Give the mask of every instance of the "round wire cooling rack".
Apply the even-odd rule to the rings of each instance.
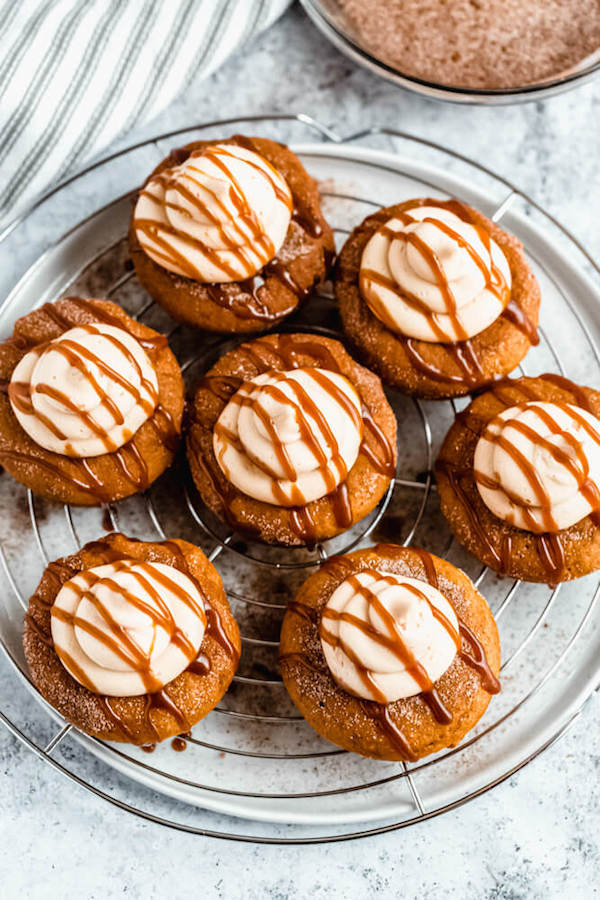
[[[0,479],[0,502],[7,513],[0,525],[0,567],[5,584],[0,612],[0,642],[23,690],[4,697],[0,718],[11,733],[49,765],[97,796],[144,819],[195,834],[266,843],[313,843],[345,840],[402,828],[455,808],[509,777],[565,733],[598,683],[600,642],[599,583],[596,576],[553,588],[504,580],[478,564],[455,543],[439,512],[431,469],[436,450],[461,401],[430,403],[388,394],[399,421],[399,460],[396,480],[373,514],[348,533],[308,551],[265,547],[229,532],[209,514],[196,495],[182,458],[146,494],[95,511],[46,504],[7,477]],[[173,324],[142,290],[127,265],[126,229],[135,185],[173,146],[207,134],[217,137],[243,128],[290,142],[309,131],[322,142],[294,146],[311,173],[320,181],[325,213],[340,245],[353,226],[379,205],[418,195],[454,195],[477,206],[522,238],[543,290],[541,340],[518,370],[529,375],[552,369],[589,385],[599,382],[600,293],[582,269],[600,274],[591,257],[555,220],[509,182],[465,158],[418,138],[387,129],[373,129],[344,138],[306,115],[213,122],[137,144],[94,165],[49,193],[1,235],[7,262],[6,281],[26,271],[0,308],[0,329],[8,336],[16,316],[67,293],[111,297],[144,322],[166,333],[191,385],[233,341],[199,334]],[[503,693],[494,698],[485,717],[461,745],[414,764],[380,763],[347,754],[319,738],[293,709],[277,669],[278,630],[287,600],[313,567],[334,553],[345,552],[368,538],[422,546],[464,568],[489,601],[501,632]],[[220,706],[185,738],[185,754],[161,745],[150,757],[138,748],[101,742],[76,731],[38,696],[29,681],[21,644],[23,610],[46,562],[113,528],[150,540],[176,535],[200,544],[219,568],[243,635],[242,664]],[[339,324],[327,285],[284,328],[339,334]],[[363,138],[387,143],[386,152],[356,145]]]

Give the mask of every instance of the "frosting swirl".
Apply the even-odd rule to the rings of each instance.
[[[485,504],[496,516],[517,527],[535,533],[556,532],[569,527],[600,507],[600,420],[588,411],[569,404],[545,402],[528,402],[505,410],[488,423],[475,448],[474,473],[479,492]]]
[[[125,444],[153,413],[158,402],[158,384],[156,372],[140,343],[125,330],[109,324],[77,325],[50,342],[36,346],[23,357],[14,369],[8,390],[11,407],[21,426],[36,443],[47,450],[71,457],[92,457],[115,451]]]
[[[363,435],[361,404],[357,391],[342,374],[311,366],[287,371],[268,371],[244,383],[223,410],[213,431],[213,448],[219,465],[230,482],[246,494],[261,501],[287,507],[304,505],[333,491],[346,477],[357,458]]]
[[[64,666],[77,681],[93,692],[110,696],[134,696],[157,691],[180,674],[199,653],[207,623],[203,599],[195,583],[179,570],[165,564],[125,559],[82,571],[64,584],[56,597],[51,610],[51,631],[55,649]]]
[[[292,214],[293,200],[289,187],[279,172],[260,154],[236,144],[215,144],[193,152],[185,161],[153,176],[140,193],[134,212],[134,228],[142,249],[156,263],[172,272],[206,283],[236,282],[253,276],[272,260],[284,242]]]
[[[359,285],[361,294],[373,313],[391,330],[405,336],[429,342],[452,342],[466,340],[484,330],[500,315],[510,299],[511,274],[509,264],[502,250],[485,229],[466,220],[459,215],[460,207],[452,207],[452,202],[436,204],[433,200],[424,205],[415,205],[385,222],[372,236],[364,248],[360,264]]]
[[[323,610],[320,631],[321,642],[326,661],[334,679],[343,689],[355,696],[385,704],[429,690],[449,667],[461,645],[457,617],[451,605],[441,593],[429,583],[397,574],[368,570],[349,576],[336,588]]]

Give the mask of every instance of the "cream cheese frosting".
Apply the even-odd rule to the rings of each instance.
[[[134,213],[134,229],[142,249],[154,262],[172,272],[205,283],[237,282],[253,276],[273,259],[285,240],[293,209],[291,190],[282,176],[264,157],[250,149],[233,144],[216,144],[194,152],[183,162],[152,177],[140,193]]]
[[[272,371],[264,373],[243,384],[223,410],[213,431],[213,447],[217,461],[230,482],[247,495],[261,501],[287,507],[302,506],[331,492],[344,480],[357,459],[363,435],[361,404],[357,391],[342,374],[318,368],[298,368],[288,372]]]
[[[36,443],[47,450],[71,457],[92,457],[115,451],[125,444],[153,413],[158,402],[158,384],[156,372],[140,343],[125,330],[112,325],[98,324],[73,327],[50,342],[37,346],[24,355],[13,371],[9,387],[9,398],[12,409],[21,426]]]
[[[364,248],[360,264],[359,285],[361,294],[371,310],[389,329],[404,336],[430,342],[451,342],[467,340],[484,330],[496,320],[510,299],[511,276],[509,263],[503,251],[486,230],[467,221],[450,208],[452,203],[437,205],[431,200],[427,205],[415,205],[385,222],[372,236]]]
[[[134,696],[157,691],[180,674],[199,653],[207,623],[203,599],[196,585],[187,575],[173,567],[160,563],[126,559],[84,570],[62,585],[51,609],[51,631],[55,649],[64,666],[77,681],[96,693],[111,696]]]
[[[478,490],[485,504],[496,516],[517,527],[535,533],[555,532],[570,527],[600,507],[600,420],[590,412],[573,405],[547,402],[529,402],[505,410],[488,423],[476,446],[474,457],[474,471]]]
[[[459,625],[454,609],[440,591],[428,583],[410,577],[372,570],[349,576],[335,589],[323,610],[320,629],[321,643],[327,664],[335,681],[346,691],[360,698],[386,704],[430,690],[451,664],[460,646]]]

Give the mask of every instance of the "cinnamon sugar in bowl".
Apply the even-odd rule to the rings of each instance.
[[[357,62],[400,85],[431,97],[469,103],[484,102],[507,103],[541,98],[575,86],[589,79],[600,70],[600,0],[302,0],[305,9],[313,21],[334,44]]]

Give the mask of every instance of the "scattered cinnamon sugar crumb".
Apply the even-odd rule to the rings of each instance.
[[[337,0],[357,43],[375,56],[410,76],[442,84],[483,89],[511,88],[552,79],[576,67],[587,57],[600,51],[600,0]]]

